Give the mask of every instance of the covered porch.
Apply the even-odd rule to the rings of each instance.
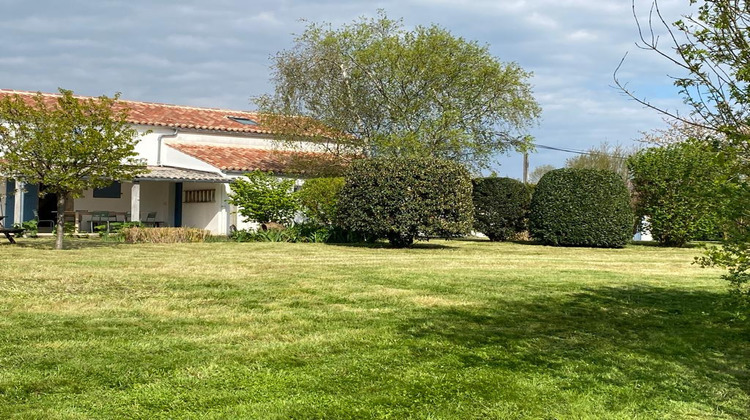
[[[185,226],[210,230],[213,234],[225,234],[229,232],[230,219],[229,206],[226,202],[229,179],[216,173],[161,166],[148,167],[148,172],[132,181],[114,182],[107,187],[84,191],[81,197],[68,200],[65,212],[66,221],[74,224],[75,233],[91,233],[97,219],[106,212],[111,222],[131,222],[146,221],[149,215],[153,225],[180,227]],[[26,184],[12,180],[0,180],[0,191],[4,192],[0,206],[3,211],[6,226],[31,220],[47,221],[56,220],[56,194],[44,194],[44,186]],[[46,228],[49,223],[39,223]]]

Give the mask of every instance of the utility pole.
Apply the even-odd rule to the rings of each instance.
[[[523,157],[523,182],[524,184],[528,184],[528,171],[529,167],[528,156],[528,152],[524,152]]]

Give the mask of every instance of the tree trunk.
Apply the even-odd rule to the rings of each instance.
[[[56,237],[56,249],[60,250],[63,249],[64,227],[65,210],[65,206],[66,198],[67,194],[61,193],[57,193],[57,217],[56,224],[57,228]]]

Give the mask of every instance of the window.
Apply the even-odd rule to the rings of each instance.
[[[242,124],[246,125],[257,126],[258,124],[257,122],[249,118],[244,117],[240,117],[228,116],[229,119],[239,123]]]
[[[109,186],[101,188],[95,188],[93,192],[93,198],[121,198],[121,183],[118,181],[113,181]]]
[[[205,190],[190,190],[184,191],[184,196],[183,203],[202,203],[215,202],[215,189],[207,189]]]

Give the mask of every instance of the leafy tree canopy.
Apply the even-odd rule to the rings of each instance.
[[[628,170],[626,160],[634,151],[621,145],[615,145],[613,146],[606,142],[591,148],[584,154],[578,155],[567,159],[565,165],[568,168],[609,170],[616,173],[622,177],[625,182],[628,178]]]
[[[338,153],[343,143],[346,152],[354,151],[365,156],[428,156],[455,160],[477,167],[486,166],[493,154],[514,148],[524,148],[530,140],[523,133],[538,118],[540,111],[528,81],[531,75],[515,63],[503,63],[490,54],[488,47],[453,35],[439,26],[417,27],[409,32],[400,21],[390,20],[382,10],[377,18],[360,20],[336,29],[327,24],[310,24],[291,49],[276,54],[273,66],[274,94],[255,98],[259,108],[270,116],[267,121],[283,139],[292,140],[311,131],[310,121],[319,121],[331,129],[320,132],[322,138],[336,137],[327,146],[334,144]],[[288,115],[302,116],[290,125]],[[280,116],[274,125],[273,115]]]
[[[65,200],[67,196],[77,196],[87,189],[103,187],[115,180],[129,180],[144,170],[144,166],[136,159],[137,132],[127,121],[127,109],[118,103],[119,93],[112,98],[104,97],[82,99],[75,97],[72,91],[60,89],[60,95],[53,100],[40,94],[33,96],[11,95],[0,98],[0,156],[0,174],[31,184],[44,184],[47,191],[58,195],[57,248],[62,248]]]

